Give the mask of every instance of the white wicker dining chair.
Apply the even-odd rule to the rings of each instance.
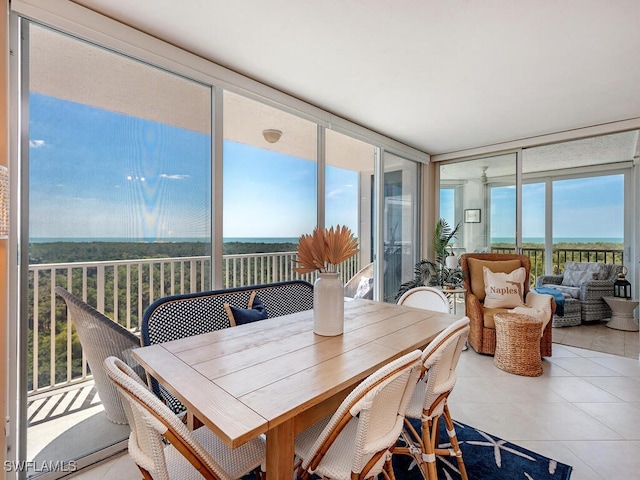
[[[397,305],[402,305],[436,311],[445,313],[449,313],[450,309],[448,297],[440,290],[434,287],[423,286],[413,288],[404,293],[397,301]]]
[[[467,475],[452,419],[447,402],[457,380],[455,369],[469,333],[469,317],[464,317],[450,325],[433,340],[422,353],[422,376],[414,392],[406,413],[405,425],[400,440],[406,445],[397,447],[393,453],[410,455],[414,458],[426,480],[437,480],[436,467],[436,456],[452,456],[456,457],[461,479],[467,480]],[[439,449],[438,426],[441,416],[445,423],[451,447]],[[421,423],[421,432],[416,431],[409,419],[418,419]]]
[[[312,473],[326,479],[348,479],[352,480],[374,478],[382,472],[386,479],[394,478],[391,463],[392,450],[396,444],[403,426],[404,413],[416,385],[420,368],[421,351],[416,350],[387,364],[362,381],[347,397],[341,404],[335,413],[300,433],[295,437],[295,452],[298,459],[296,463],[298,477],[308,479]]]
[[[109,420],[118,424],[127,424],[127,418],[120,397],[105,373],[103,367],[104,360],[110,356],[115,356],[126,362],[142,378],[147,378],[144,370],[131,355],[132,350],[140,347],[140,339],[124,327],[97,310],[60,286],[55,286],[55,292],[66,302],[69,318],[73,322],[102,404],[106,415]]]
[[[104,360],[104,369],[122,397],[131,430],[128,445],[129,454],[137,465],[145,480],[203,479],[226,480],[237,479],[254,470],[257,477],[263,477],[265,458],[265,440],[259,437],[235,449],[230,448],[207,428],[203,426],[191,432],[168,407],[152,393],[127,365],[116,357],[110,357]],[[168,443],[163,443],[163,436]]]

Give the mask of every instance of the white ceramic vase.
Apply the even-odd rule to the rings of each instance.
[[[343,334],[344,324],[344,286],[337,273],[319,273],[314,285],[314,333],[324,336],[334,336]]]

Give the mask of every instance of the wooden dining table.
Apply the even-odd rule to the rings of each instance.
[[[189,414],[194,416],[233,448],[237,447],[262,434],[266,434],[266,470],[268,479],[292,478],[294,461],[294,439],[296,434],[335,411],[339,404],[359,382],[385,364],[415,349],[421,349],[459,316],[368,300],[359,299],[344,302],[344,334],[331,337],[313,334],[313,310],[269,319],[137,349],[133,353],[134,357],[160,382],[187,407]]]

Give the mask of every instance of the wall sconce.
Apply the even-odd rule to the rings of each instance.
[[[282,135],[282,131],[275,129],[266,129],[262,131],[263,136],[267,142],[271,143],[275,143],[278,142]]]
[[[10,197],[9,192],[9,173],[7,167],[0,165],[0,239],[7,239],[9,232],[9,201]]]

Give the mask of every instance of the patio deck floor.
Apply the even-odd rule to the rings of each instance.
[[[27,460],[41,466],[46,462],[55,462],[63,460],[75,460],[121,442],[129,436],[129,425],[116,425],[107,419],[102,406],[93,381],[88,381],[82,383],[30,396],[28,400]]]

